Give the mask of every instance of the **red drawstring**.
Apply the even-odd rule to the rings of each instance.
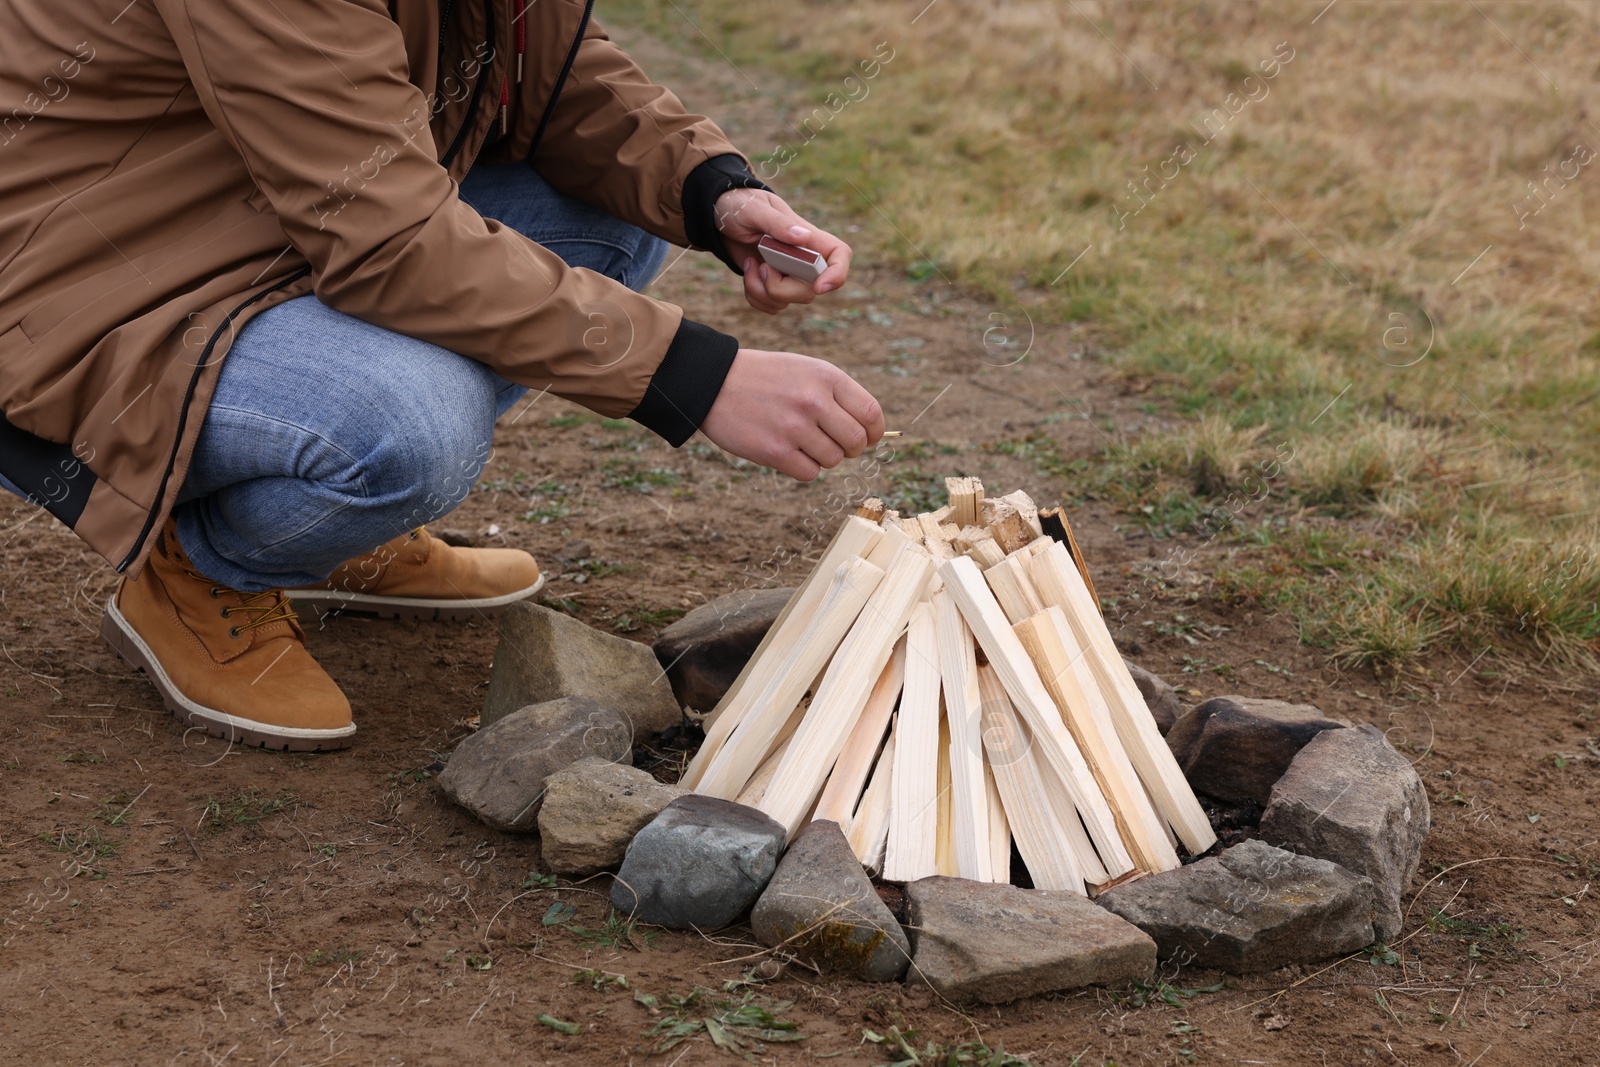
[[[516,53],[516,81],[520,86],[523,76],[524,64],[527,42],[526,23],[525,19],[527,7],[526,0],[519,0],[517,16],[513,23]],[[502,83],[500,122],[502,137],[508,132],[509,118],[509,107],[511,103],[510,77]]]

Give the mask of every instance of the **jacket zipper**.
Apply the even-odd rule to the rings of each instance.
[[[562,90],[573,66],[580,46],[591,18],[595,0],[587,0],[584,12],[575,36],[566,56],[563,66],[548,103],[536,129],[527,157],[531,161],[541,142]]]
[[[116,568],[118,573],[125,571],[138,556],[153,527],[170,478],[174,469],[186,426],[188,417],[201,375],[208,366],[213,351],[224,330],[246,309],[263,298],[307,276],[312,271],[309,266],[237,304],[212,333],[191,376],[180,412],[175,440],[152,507],[131,551]]]
[[[440,161],[440,165],[447,168],[462,148],[469,133],[484,90],[488,73],[487,64],[481,68],[475,81],[469,107],[462,123],[445,154]],[[491,64],[494,56],[495,34],[494,10],[495,0],[489,0],[485,4],[486,26],[486,40],[483,47],[487,52]],[[448,5],[445,12],[448,16]]]

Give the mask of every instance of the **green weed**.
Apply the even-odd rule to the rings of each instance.
[[[252,825],[273,815],[291,812],[301,806],[298,797],[293,791],[283,790],[274,795],[262,795],[252,787],[240,790],[223,798],[191,797],[203,802],[203,813],[199,822],[200,828],[214,834],[236,827]]]
[[[659,1055],[703,1034],[718,1048],[737,1055],[751,1063],[758,1063],[768,1044],[796,1043],[807,1039],[795,1022],[779,1018],[793,1006],[793,1001],[778,1001],[758,993],[748,992],[738,999],[721,997],[709,990],[697,987],[686,996],[635,996],[641,1003],[664,1014],[643,1035],[652,1042],[644,1050]]]

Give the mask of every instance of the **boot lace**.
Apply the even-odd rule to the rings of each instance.
[[[237,639],[245,632],[271,623],[295,618],[296,614],[283,590],[269,590],[253,594],[247,594],[216,584],[193,569],[185,567],[185,573],[191,578],[209,585],[209,591],[212,599],[218,599],[230,592],[242,598],[241,604],[225,606],[220,610],[223,618],[231,618],[236,614],[246,614],[250,616],[249,621],[230,627],[229,636]]]

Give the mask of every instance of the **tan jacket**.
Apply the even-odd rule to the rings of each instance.
[[[457,197],[457,183],[476,161],[530,160],[552,185],[673,242],[720,249],[710,206],[726,188],[756,184],[720,129],[647,80],[577,0],[0,0],[0,473],[34,496],[121,570],[136,572],[180,489],[218,372],[234,335],[254,313],[311,291],[332,308],[487,363],[510,380],[571,399],[608,416],[633,416],[677,445],[708,412],[737,347],[733,339],[682,318],[681,311],[585,270],[568,268],[554,253],[479,215]]]

